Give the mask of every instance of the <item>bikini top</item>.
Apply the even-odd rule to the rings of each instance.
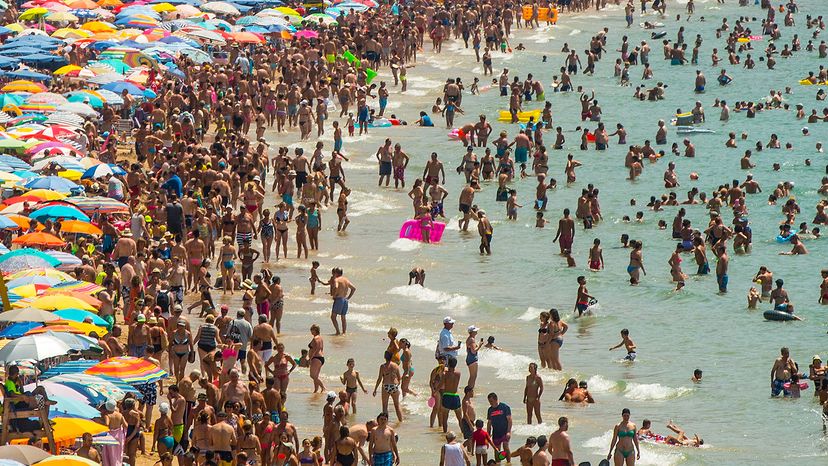
[[[624,437],[633,437],[636,435],[636,431],[634,430],[630,430],[626,431],[620,431],[618,432],[618,436],[619,438]]]

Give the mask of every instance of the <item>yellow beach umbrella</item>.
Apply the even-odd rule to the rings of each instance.
[[[47,189],[34,189],[27,192],[26,195],[34,196],[44,201],[49,201],[66,199],[67,195],[61,193]]]
[[[57,456],[52,456],[36,464],[38,465],[57,466],[100,466],[99,464],[86,458],[75,455],[55,455]]]
[[[67,74],[71,72],[79,71],[84,68],[79,66],[69,64],[71,65],[66,65],[54,71],[53,74],[58,75],[62,75]]]
[[[64,295],[51,295],[49,296],[44,296],[34,300],[30,303],[28,305],[24,304],[24,307],[29,306],[47,310],[57,310],[70,308],[74,308],[86,310],[93,312],[98,312],[95,308],[87,303],[75,297]]]
[[[12,31],[17,33],[21,32],[25,29],[24,26],[19,23],[11,23],[3,26],[6,27],[6,28],[12,30]]]
[[[32,298],[37,296],[37,289],[35,284],[27,284],[29,285],[24,285],[14,288],[9,291],[23,298]]]
[[[34,7],[36,8],[31,8],[23,12],[18,18],[25,21],[37,19],[50,13],[46,8],[40,7]]]
[[[275,10],[284,13],[288,15],[301,16],[299,12],[296,10],[292,8],[288,7],[276,7]]]
[[[81,28],[90,31],[94,33],[108,32],[112,32],[116,29],[112,25],[102,21],[92,21],[82,25]]]
[[[31,81],[23,80],[16,80],[8,83],[1,88],[0,87],[0,91],[7,92],[26,92],[35,93],[44,92],[46,88],[42,85],[39,85]]]
[[[75,170],[64,170],[57,173],[57,176],[67,179],[71,181],[79,181],[82,177],[83,173]]]
[[[90,38],[93,34],[89,31],[81,29],[69,28],[60,28],[52,33],[52,37],[63,38]]]
[[[176,8],[172,4],[164,2],[165,3],[159,3],[152,6],[152,9],[157,12],[161,13],[165,12],[176,11]]]
[[[93,332],[100,336],[107,334],[106,328],[89,323],[72,321],[66,320],[68,321],[54,321],[61,323],[58,325],[66,325],[81,331],[86,335],[88,335]]]
[[[108,431],[108,427],[89,420],[78,418],[71,418],[57,417],[52,419],[54,436],[56,442],[62,442],[80,437],[85,433],[89,433],[95,435]],[[37,464],[45,464],[54,466],[58,466],[62,464],[73,465],[78,463],[59,463],[65,460],[59,456],[54,456]],[[46,462],[50,460],[55,462]],[[73,459],[77,457],[69,457]],[[89,463],[82,463],[85,465]]]

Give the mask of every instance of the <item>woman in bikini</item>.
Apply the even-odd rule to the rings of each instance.
[[[386,351],[392,355],[392,361],[397,364],[401,363],[399,354],[400,350],[400,345],[397,339],[398,333],[397,328],[391,327],[387,333],[387,337],[389,338],[389,342]]]
[[[414,369],[412,359],[411,343],[407,339],[403,338],[399,340],[401,349],[400,354],[400,359],[403,373],[402,376],[401,388],[403,393],[403,397],[408,394],[415,396],[418,395],[410,389],[410,384],[414,374]]]
[[[549,333],[550,331],[549,327],[550,313],[545,311],[540,313],[539,319],[538,340],[538,353],[542,368],[552,368],[552,366],[547,348],[551,341]]]
[[[293,449],[293,443],[291,442],[287,433],[282,432],[279,438],[279,442],[275,447],[273,454],[275,461],[275,466],[298,466],[300,462],[296,453]]]
[[[532,425],[533,412],[534,413],[538,423],[542,423],[541,412],[541,403],[540,399],[544,390],[543,381],[537,372],[538,366],[533,362],[528,365],[529,374],[526,378],[524,392],[524,403],[526,407],[527,416],[528,420],[527,424]]]
[[[474,326],[469,326],[468,331],[469,335],[465,343],[466,345],[466,361],[469,373],[468,386],[474,388],[478,372],[478,353],[479,347],[476,338],[478,334],[478,328]]]
[[[270,210],[265,208],[262,214],[262,218],[259,225],[259,232],[262,242],[263,263],[269,263],[271,253],[271,249],[275,233],[275,228],[270,216]]]
[[[217,265],[221,270],[223,289],[223,294],[225,294],[229,291],[232,296],[233,292],[233,278],[235,271],[235,265],[236,249],[232,242],[232,238],[226,235],[223,239],[223,245],[220,250],[221,262]]]
[[[345,231],[350,221],[347,214],[348,208],[348,197],[352,191],[347,188],[343,188],[340,192],[337,202],[337,210],[338,222],[337,231]]]
[[[302,446],[303,450],[298,453],[299,463],[303,465],[316,466],[321,466],[321,462],[319,456],[312,450],[311,441],[305,437],[302,442]]]
[[[308,249],[307,232],[308,216],[307,211],[304,205],[300,205],[298,208],[298,213],[295,218],[296,228],[296,232],[295,234],[297,246],[297,259],[301,259],[302,252],[304,249],[305,259],[308,259]]]
[[[283,202],[278,205],[278,211],[273,215],[276,222],[276,234],[275,238],[276,252],[276,258],[279,259],[279,247],[282,246],[285,259],[287,259],[288,226],[287,223],[289,220],[289,214],[286,203]]]
[[[197,464],[203,464],[206,453],[209,449],[209,438],[208,434],[210,427],[210,412],[203,410],[199,412],[197,420],[191,432],[192,446],[189,453],[193,458]]]
[[[630,244],[633,248],[630,254],[629,264],[627,268],[627,271],[630,276],[630,285],[638,285],[640,278],[640,272],[643,272],[646,276],[646,272],[643,266],[643,255],[642,251],[643,245],[640,241],[630,241]]]
[[[291,373],[298,366],[294,358],[284,352],[285,348],[284,344],[280,342],[276,344],[276,351],[266,363],[266,370],[275,376],[274,388],[279,391],[283,400],[285,399]],[[289,364],[291,367],[287,368]]]
[[[253,466],[261,464],[262,450],[259,439],[253,431],[253,424],[246,420],[242,428],[242,434],[238,441],[238,450],[247,454],[248,460],[247,464]]]
[[[319,377],[321,369],[325,362],[324,353],[324,342],[320,334],[320,327],[314,323],[310,328],[312,339],[308,345],[309,350],[308,354],[308,358],[310,365],[310,376],[314,385],[314,393],[318,392],[322,393],[327,389]]]
[[[607,461],[612,458],[615,466],[633,466],[636,460],[640,458],[640,450],[636,425],[630,421],[630,410],[625,407],[622,411],[622,420],[614,429],[609,452],[607,456]]]
[[[560,349],[563,343],[563,336],[568,329],[568,325],[560,319],[558,309],[551,309],[549,313],[550,317],[550,321],[548,326],[549,332],[548,336],[549,340],[546,350],[548,351],[548,363],[550,368],[554,370],[562,370],[562,365],[560,361],[559,354]]]
[[[170,358],[172,371],[177,381],[183,380],[184,372],[189,359],[190,354],[194,351],[193,346],[193,341],[191,333],[186,328],[186,321],[182,320],[177,321],[176,329],[169,335]]]

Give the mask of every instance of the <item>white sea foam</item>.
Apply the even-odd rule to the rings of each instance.
[[[534,436],[547,435],[557,429],[557,425],[548,424],[545,422],[532,425],[522,424],[514,424],[512,430],[512,436]]]
[[[431,289],[417,285],[407,285],[393,288],[387,292],[390,294],[399,295],[419,301],[439,304],[440,309],[455,311],[461,311],[470,307],[472,299],[467,296],[459,294],[453,294]]]
[[[580,34],[582,31],[578,29],[573,29],[569,34],[569,36],[572,36]]]
[[[619,384],[600,375],[595,375],[587,379],[589,390],[592,392],[608,392],[613,391],[619,388]]]
[[[334,257],[333,256],[333,260],[343,260],[352,259],[354,256],[344,254],[340,254]]]
[[[693,391],[693,389],[685,387],[672,388],[658,384],[649,384],[629,383],[624,391],[624,396],[629,399],[643,401],[653,401],[673,399],[683,396]]]
[[[420,89],[408,89],[402,94],[410,96],[415,96],[420,97],[425,96],[428,94],[428,90]]]
[[[380,194],[370,193],[358,191],[353,191],[350,197],[349,204],[349,211],[348,213],[350,217],[358,217],[363,215],[375,213],[387,210],[392,210],[397,206],[391,200]]]
[[[524,321],[532,321],[538,319],[541,312],[545,311],[545,309],[538,308],[532,307],[528,307],[526,312],[519,316],[518,319]]]
[[[410,240],[406,238],[399,238],[390,244],[389,243],[388,247],[399,251],[408,252],[413,251],[421,247],[421,243],[416,241]]]

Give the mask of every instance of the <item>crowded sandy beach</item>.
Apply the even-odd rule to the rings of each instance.
[[[347,0],[335,2],[35,0],[4,6],[0,40],[0,181],[4,182],[0,215],[0,349],[3,407],[0,464],[7,465],[437,465],[592,465],[762,464],[785,444],[798,465],[824,463],[828,406],[822,305],[828,304],[828,267],[822,259],[828,172],[823,149],[828,118],[824,8],[819,0],[565,0],[526,3]]]

